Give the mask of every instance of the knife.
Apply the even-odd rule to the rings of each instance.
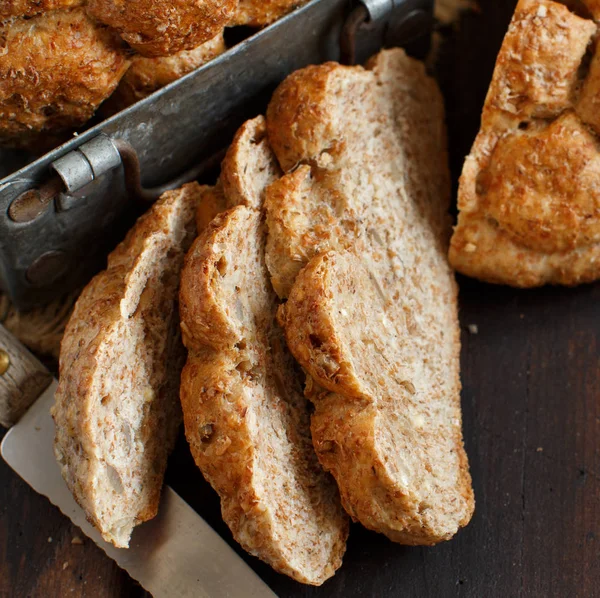
[[[84,512],[75,502],[62,477],[53,453],[54,423],[50,414],[57,383],[46,371],[50,384],[21,418],[6,434],[1,444],[0,451],[6,463],[35,490],[45,496],[122,568],[126,571],[156,598],[184,598],[188,597],[209,598],[277,598],[274,593],[227,543],[180,497],[168,486],[164,486],[158,516],[134,529],[129,549],[119,549],[104,541],[94,527],[87,522]],[[13,381],[20,380],[21,392],[27,386],[24,371],[44,372],[45,368],[0,325],[0,401],[4,406],[14,404],[14,400],[9,401],[6,381],[12,367]]]

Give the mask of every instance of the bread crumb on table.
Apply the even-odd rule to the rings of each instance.
[[[468,330],[470,334],[475,335],[479,334],[478,333],[478,326],[475,324],[469,324],[468,326]]]

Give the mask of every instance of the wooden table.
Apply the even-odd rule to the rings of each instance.
[[[474,521],[452,541],[433,548],[409,548],[396,545],[379,536],[354,525],[343,569],[321,589],[306,588],[272,572],[253,558],[245,557],[281,596],[465,597],[600,597],[600,284],[571,289],[548,289],[521,291],[485,285],[461,278],[462,365],[464,427],[477,501]],[[88,540],[74,544],[81,535],[59,512],[0,463],[0,597],[141,596],[146,593]],[[448,103],[453,169],[456,174],[477,130],[479,115],[496,54],[515,3],[511,0],[482,0],[482,12],[464,17],[453,47],[447,49],[440,73]],[[169,480],[228,540],[232,539],[218,516],[218,500],[194,469],[182,439],[170,465]],[[471,324],[477,325],[477,335],[467,331]]]

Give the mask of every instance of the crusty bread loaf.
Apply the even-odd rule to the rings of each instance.
[[[290,299],[279,311],[290,350],[309,374],[306,392],[316,406],[312,421],[313,441],[322,464],[336,477],[346,511],[356,520],[400,543],[428,545],[450,538],[471,519],[474,502],[461,428],[457,288],[447,261],[449,183],[442,98],[434,81],[426,76],[423,66],[398,49],[381,52],[366,69],[333,64],[309,67],[290,76],[276,91],[266,114],[269,138],[280,165],[289,173],[269,187],[266,200],[269,234],[267,257],[276,290]]]
[[[194,218],[200,189],[195,183],[167,193],[139,220],[124,240],[109,257],[107,269],[94,278],[79,297],[62,342],[60,360],[60,377],[53,414],[56,427],[55,452],[67,485],[93,525],[97,527],[104,539],[119,547],[127,547],[133,526],[156,516],[165,468],[181,419],[178,392],[180,373],[186,356],[178,333],[177,294],[184,255],[195,234]]]
[[[80,126],[92,117],[99,105],[111,95],[130,64],[121,40],[113,31],[99,26],[87,16],[84,8],[77,7],[50,11],[31,17],[16,18],[0,24],[0,144],[12,147],[29,147],[36,152],[49,145],[67,131]]]
[[[600,278],[600,147],[596,135],[600,130],[600,52],[591,42],[597,31],[596,24],[573,13],[564,5],[546,0],[520,0],[501,49],[483,111],[480,131],[465,162],[460,182],[458,201],[460,213],[449,254],[451,263],[460,272],[486,281],[530,288],[548,283],[572,285]]]
[[[221,497],[222,513],[236,540],[248,551],[299,582],[318,585],[330,577],[341,564],[348,527],[334,482],[321,468],[312,446],[309,415],[295,364],[276,321],[277,298],[270,285],[264,258],[265,224],[260,210],[266,184],[272,180],[266,173],[278,174],[276,164],[267,165],[268,150],[262,117],[246,123],[239,132],[223,164],[221,179],[226,190],[236,189],[226,200],[228,204],[238,204],[218,216],[194,243],[186,258],[181,284],[182,332],[190,354],[182,375],[181,396],[186,434],[197,465]]]

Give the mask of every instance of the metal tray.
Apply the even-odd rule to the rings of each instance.
[[[209,63],[131,107],[91,128],[63,145],[0,180],[0,286],[21,310],[45,302],[87,281],[102,264],[106,255],[144,207],[140,185],[170,187],[195,178],[210,168],[210,158],[219,156],[242,121],[263,111],[275,86],[291,72],[308,64],[340,59],[340,41],[343,31],[347,49],[349,30],[354,57],[360,62],[384,45],[413,45],[413,54],[422,54],[426,47],[432,21],[433,0],[366,0],[360,3],[347,0],[314,0],[273,25],[251,36]],[[0,156],[0,176],[21,165],[27,158],[24,154],[3,152]],[[135,169],[118,149],[125,145],[139,162],[141,179],[131,184]],[[32,214],[15,219],[15,206],[26,200],[38,207]],[[157,189],[145,195],[155,198]],[[125,186],[125,173],[131,185]]]

